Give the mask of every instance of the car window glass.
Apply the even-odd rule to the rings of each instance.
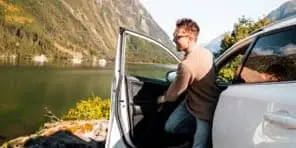
[[[126,39],[126,43],[125,64],[125,70],[127,74],[150,78],[165,79],[166,74],[168,71],[175,70],[177,67],[178,61],[172,56],[163,48],[153,43],[141,38],[135,36],[129,35],[128,35]]]
[[[248,44],[244,46],[237,50],[238,52],[231,56],[230,57],[224,65],[218,70],[217,81],[220,82],[230,83],[232,82],[234,78],[237,73],[239,67],[241,63],[243,57],[247,48],[248,48],[250,44]]]
[[[295,72],[296,64],[296,29],[291,29],[275,33],[259,38],[253,48],[251,53],[246,62],[240,76],[246,83],[263,82],[285,81],[296,80],[296,70]]]
[[[232,82],[236,73],[236,70],[240,64],[243,56],[243,54],[240,54],[236,56],[227,62],[227,64],[226,64],[219,70],[218,75],[218,81],[223,82],[230,82],[228,83]]]

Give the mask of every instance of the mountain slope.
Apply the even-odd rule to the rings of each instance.
[[[74,57],[90,59],[94,57],[101,58],[106,58],[110,60],[114,59],[115,53],[115,47],[119,26],[121,26],[145,33],[155,38],[163,41],[169,43],[168,46],[173,47],[169,38],[142,5],[136,0],[49,0],[0,0],[0,38],[5,39],[0,42],[0,54],[4,55],[15,54],[22,57],[30,57],[36,55],[44,54],[51,58],[65,59]]]
[[[220,45],[223,38],[224,38],[224,34],[221,35],[212,40],[206,45],[205,44],[205,48],[209,49],[210,50],[214,53],[218,53],[221,49]]]
[[[269,19],[277,21],[282,19],[296,14],[296,0],[292,0],[284,3],[276,9],[270,12],[267,16]]]

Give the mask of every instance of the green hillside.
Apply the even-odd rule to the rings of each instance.
[[[51,59],[59,59],[82,58],[88,60],[95,58],[105,58],[109,60],[113,60],[115,55],[115,48],[118,30],[120,25],[140,32],[143,32],[157,39],[168,42],[169,38],[137,0],[0,0],[0,55],[2,58],[14,56],[21,59],[27,59],[33,56],[42,54]],[[172,46],[169,42],[168,46]]]

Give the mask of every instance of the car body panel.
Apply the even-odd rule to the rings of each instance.
[[[254,147],[258,148],[295,147],[296,143],[296,129],[291,129],[274,121],[270,121],[266,116],[271,115],[278,115],[283,118],[290,117],[296,121],[296,104],[295,93],[296,87],[296,83],[275,83],[269,84],[248,84],[234,85],[230,86],[221,94],[220,99],[215,112],[215,116],[213,122],[213,147],[225,148],[234,147],[238,147],[245,148]]]

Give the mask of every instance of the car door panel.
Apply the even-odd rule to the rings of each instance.
[[[215,114],[213,128],[213,146],[221,148],[236,147],[248,148],[249,147],[263,148],[288,147],[295,147],[296,141],[296,130],[292,127],[296,118],[296,106],[295,93],[292,92],[296,90],[296,83],[287,83],[277,84],[275,83],[271,85],[269,84],[253,85],[255,84],[241,85],[233,85],[226,89],[221,95]]]
[[[165,92],[168,88],[170,83],[165,80],[158,80],[140,77],[130,76],[126,78],[127,80],[127,85],[130,103],[130,118],[131,116],[130,122],[132,123],[131,128],[131,135],[136,146],[141,147],[159,147],[167,143],[174,145],[185,143],[190,139],[186,135],[182,135],[182,137],[176,136],[174,142],[169,142],[172,138],[164,132],[164,125],[169,116],[176,107],[185,97],[186,93],[182,94],[176,102],[170,102],[159,104],[157,102],[157,98]]]
[[[157,102],[157,98],[162,95],[164,94],[165,90],[167,90],[169,83],[165,81],[146,78],[137,77],[131,76],[127,76],[126,81],[127,79],[127,85],[128,97],[133,99],[129,99],[129,103],[132,107],[131,116],[133,116],[133,122],[135,126],[137,124],[136,123],[144,118],[144,116],[148,116],[151,114],[155,113],[160,106]]]

